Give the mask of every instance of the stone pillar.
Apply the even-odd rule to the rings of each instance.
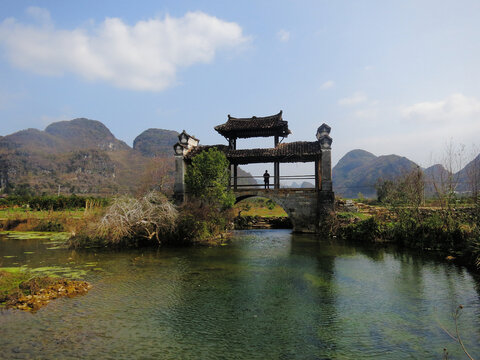
[[[329,135],[331,127],[324,123],[318,128],[316,136],[319,143],[320,144],[321,154],[320,162],[318,166],[320,168],[318,174],[316,174],[317,181],[320,183],[320,191],[332,191],[332,181],[331,158],[331,149],[332,139]]]
[[[321,186],[321,190],[324,191],[332,191],[332,181],[331,158],[331,149],[322,149],[321,164],[320,162],[321,168],[321,180],[320,178]]]
[[[275,162],[274,163],[274,182],[273,180],[274,189],[279,189],[280,185],[280,165],[278,161],[277,161]],[[279,143],[279,136],[277,135],[275,135],[274,140],[274,147],[278,147],[277,146]]]
[[[175,171],[174,194],[174,198],[177,203],[181,203],[185,201],[185,183],[184,179],[185,175],[186,165],[183,158],[183,155],[175,155]]]
[[[180,141],[173,146],[174,150],[175,158],[175,171],[174,194],[174,200],[178,203],[183,203],[186,199],[186,188],[184,178],[185,178],[186,166],[187,166],[184,159],[189,150],[197,146],[198,146],[199,140],[192,136],[187,134],[184,129],[178,137]]]

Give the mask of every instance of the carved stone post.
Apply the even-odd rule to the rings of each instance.
[[[322,149],[321,168],[321,190],[324,191],[332,191],[332,182],[331,159],[331,149]]]
[[[316,137],[320,144],[321,150],[321,157],[319,165],[320,168],[318,174],[316,174],[316,178],[320,178],[316,181],[319,182],[321,192],[322,191],[332,191],[332,180],[331,157],[331,149],[332,139],[329,135],[331,128],[327,124],[322,124],[317,131]]]
[[[192,136],[187,134],[184,129],[183,131],[178,137],[180,141],[173,146],[175,154],[175,172],[174,195],[174,200],[178,203],[183,203],[186,199],[186,192],[185,179],[184,181],[186,170],[185,155],[194,147],[198,146],[199,140]]]
[[[175,201],[179,203],[183,203],[185,199],[185,184],[184,180],[186,167],[183,156],[183,150],[181,155],[175,155],[175,172],[174,193],[174,197]]]

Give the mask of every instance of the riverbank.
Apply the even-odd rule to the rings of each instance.
[[[17,208],[0,210],[0,230],[31,231],[64,231],[70,234],[70,247],[129,247],[170,245],[174,246],[203,245],[212,246],[225,243],[228,239],[228,229],[291,229],[292,225],[286,213],[277,205],[266,199],[252,199],[236,205],[233,210],[221,211],[214,207],[196,205],[178,208],[178,213],[163,197],[152,199],[136,200],[129,198],[114,200],[118,210],[113,212],[111,208],[101,208],[53,211],[34,211],[23,208]],[[336,205],[337,210],[325,224],[324,234],[353,242],[382,243],[391,243],[429,253],[469,267],[474,271],[478,271],[480,255],[480,231],[478,209],[474,207],[461,207],[448,211],[438,207],[427,207],[415,209],[405,208],[390,209],[386,206],[339,200]],[[138,210],[128,212],[130,218],[117,216],[122,211],[129,208]],[[162,216],[169,221],[158,221],[157,216]],[[121,224],[117,219],[125,219]]]
[[[277,217],[273,216],[268,216],[268,217],[256,215],[251,216],[249,215],[239,215],[234,218],[234,230],[255,229],[292,229],[293,225],[290,219],[286,216],[281,216]]]
[[[446,209],[430,207],[426,208],[403,208],[392,210],[382,206],[371,206],[357,202],[351,211],[336,212],[329,220],[327,226],[329,235],[351,242],[358,242],[380,244],[389,243],[431,254],[436,257],[445,259],[466,266],[475,272],[479,272],[480,260],[480,224],[477,207],[462,207],[451,209]]]
[[[33,210],[29,208],[19,207],[0,208],[0,231],[38,231],[61,232],[67,232],[76,233],[80,229],[93,220],[99,218],[104,212],[104,208],[93,208],[87,209],[83,208],[56,210]]]

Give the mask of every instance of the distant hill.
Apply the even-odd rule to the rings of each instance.
[[[315,188],[315,185],[313,183],[305,181],[304,181],[300,184],[296,183],[298,182],[293,182],[288,186],[286,187],[295,188]]]
[[[69,149],[69,145],[63,140],[47,133],[36,129],[25,129],[27,130],[22,130],[10,135],[5,136],[0,139],[0,149],[5,151],[10,149],[11,151],[21,149],[25,150],[40,151],[47,153],[57,153],[62,151],[66,151]]]
[[[251,173],[248,172],[244,170],[240,167],[238,167],[237,170],[237,176],[242,177],[238,179],[238,185],[255,185],[259,183],[252,177]]]
[[[389,179],[393,179],[407,172],[417,168],[417,164],[407,158],[396,155],[376,156],[366,151],[357,149],[349,152],[337,163],[333,169],[333,187],[336,194],[343,197],[356,198],[360,192],[366,197],[372,198],[376,196],[375,184],[381,179],[385,180]],[[438,186],[446,182],[451,175],[457,185],[455,191],[460,194],[475,191],[480,192],[480,154],[457,173],[451,174],[440,164],[436,164],[425,169],[422,169],[425,177],[425,194],[432,197],[435,193],[435,184]]]
[[[114,194],[120,192],[133,192],[138,187],[141,180],[140,175],[148,162],[146,158],[115,137],[105,125],[98,121],[81,118],[68,121],[62,121],[51,124],[43,131],[32,129],[23,130],[0,138],[0,187],[5,188],[8,183],[10,187],[20,184],[28,184],[34,193],[57,193],[59,189],[62,194],[70,193],[100,195]]]
[[[462,193],[470,193],[473,191],[478,194],[480,191],[480,154],[470,162],[461,170],[457,174],[458,187],[457,190]]]
[[[344,181],[347,181],[350,172],[376,159],[376,156],[371,153],[364,150],[356,149],[351,151],[344,155],[332,170],[333,174],[333,178],[335,185],[339,187],[344,185]]]
[[[443,165],[439,164],[435,164],[423,170],[424,174],[425,186],[425,193],[427,197],[435,196],[436,191],[435,184],[439,184],[449,178],[449,172],[445,169]]]
[[[80,118],[69,121],[63,121],[52,123],[45,129],[45,133],[52,135],[59,139],[66,141],[71,149],[96,149],[109,151],[122,150],[130,150],[130,147],[125,143],[117,139],[104,124],[98,121],[81,118]]]
[[[109,195],[121,193],[133,193],[155,185],[157,176],[172,176],[173,166],[173,144],[178,141],[178,132],[164,129],[148,129],[135,138],[133,148],[115,137],[107,127],[99,121],[79,118],[68,121],[62,121],[50,124],[44,131],[33,129],[22,130],[12,134],[0,137],[0,193],[6,189],[22,184],[27,184],[34,193],[55,194],[60,189],[61,194],[72,194]],[[357,149],[349,152],[343,156],[333,169],[333,186],[336,194],[344,197],[355,198],[360,192],[366,197],[376,197],[375,185],[379,179],[392,179],[418,167],[416,163],[406,158],[396,155],[377,156],[364,150]],[[480,190],[480,154],[454,176],[458,181],[457,192],[471,192],[473,183],[477,184],[476,190]],[[423,170],[427,181],[426,194],[433,194],[432,178],[436,180],[449,177],[448,171],[438,164]],[[239,184],[257,184],[256,180],[247,172],[239,167],[238,175],[245,178],[239,179]],[[313,187],[311,183],[305,182],[294,187]]]
[[[173,145],[178,141],[178,137],[179,133],[175,131],[169,130],[159,129],[155,129],[151,128],[143,132],[138,136],[135,139],[133,143],[133,148],[138,151],[143,155],[147,157],[164,156],[169,156],[173,155]]]
[[[364,197],[376,197],[375,185],[379,179],[385,180],[394,178],[404,173],[417,168],[417,164],[407,158],[396,155],[392,155],[376,156],[366,151],[357,149],[349,152],[343,157],[339,161],[332,171],[333,183],[333,188],[336,194],[348,198],[356,198],[360,192]]]
[[[43,131],[35,129],[26,129],[0,138],[0,192],[24,183],[36,194],[56,194],[59,190],[63,194],[86,194],[103,196],[122,193],[134,193],[145,190],[160,182],[158,178],[162,176],[173,177],[173,145],[179,140],[177,131],[158,129],[147,129],[135,139],[133,149],[124,142],[116,138],[106,126],[99,121],[81,118],[72,120],[52,123]],[[241,184],[257,183],[248,173],[239,168],[239,176],[247,176],[238,182]],[[171,184],[173,180],[169,179],[166,183]]]

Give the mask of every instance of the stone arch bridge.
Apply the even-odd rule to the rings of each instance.
[[[319,232],[322,223],[326,218],[327,214],[334,209],[334,194],[332,190],[331,163],[331,148],[332,140],[329,135],[331,128],[324,123],[317,129],[316,141],[302,141],[283,143],[283,139],[292,133],[288,128],[288,122],[283,119],[281,110],[278,114],[265,117],[235,118],[229,115],[226,123],[216,126],[215,130],[228,140],[228,145],[219,145],[199,146],[199,140],[183,131],[179,136],[179,142],[174,145],[176,170],[174,189],[174,195],[178,203],[187,201],[184,177],[186,168],[196,154],[213,147],[224,152],[230,163],[231,180],[230,185],[236,196],[237,202],[247,198],[256,196],[268,198],[274,201],[284,208],[291,220],[296,232],[307,232],[314,233]],[[310,189],[302,188],[298,189],[286,188],[280,188],[280,163],[315,162],[315,187]],[[244,187],[237,182],[237,166],[252,163],[274,163],[273,185],[271,189],[260,189],[264,184],[251,184]],[[268,137],[274,137],[274,148],[236,149],[237,140],[241,138]]]
[[[325,193],[319,192],[312,188],[298,189],[293,189],[285,188],[283,189],[273,189],[269,190],[261,189],[250,189],[234,190],[237,202],[253,197],[262,197],[270,199],[282,207],[289,217],[293,225],[294,232],[313,233],[318,233],[321,227],[322,222],[331,210],[333,212],[333,193]]]

